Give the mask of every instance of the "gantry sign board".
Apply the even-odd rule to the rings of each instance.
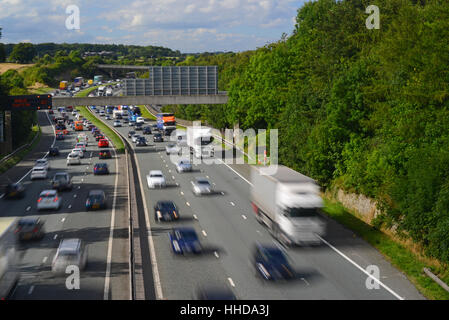
[[[172,66],[168,67],[154,66],[149,66],[149,79],[124,79],[124,96],[131,96],[176,95],[218,95],[218,66]]]
[[[27,95],[13,96],[9,96],[1,103],[0,108],[2,110],[11,111],[18,110],[20,111],[31,110],[52,109],[52,96],[48,94],[42,95]]]

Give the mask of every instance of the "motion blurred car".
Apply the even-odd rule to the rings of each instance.
[[[105,116],[105,120],[111,120],[111,119],[110,115],[106,114]]]
[[[123,120],[123,122],[124,124],[128,124],[129,122],[128,118],[125,117]]]
[[[50,114],[54,114],[54,111],[53,110],[49,110],[48,114],[49,113]]]
[[[109,150],[101,150],[99,153],[99,159],[110,159],[112,158],[111,151]]]
[[[196,289],[196,300],[237,300],[237,299],[233,292],[227,287],[223,286],[224,287],[214,286],[210,286],[204,287],[202,286]]]
[[[64,140],[64,138],[65,138],[63,133],[59,133],[57,134],[56,135],[56,140]]]
[[[59,149],[56,147],[53,147],[49,148],[49,156],[59,156],[60,152],[59,154]]]
[[[132,138],[133,135],[137,133],[136,132],[132,130],[128,132],[128,138]]]
[[[85,203],[86,211],[93,210],[105,209],[107,207],[106,200],[106,196],[103,190],[90,190]]]
[[[71,152],[67,157],[67,166],[72,165],[77,165],[81,164],[81,162],[79,152]]]
[[[30,178],[31,180],[38,179],[46,179],[47,177],[48,172],[46,168],[44,167],[34,167],[31,172]]]
[[[20,183],[11,183],[7,185],[4,190],[4,198],[6,199],[23,198],[25,194],[25,190],[24,186]]]
[[[151,129],[154,131],[158,131],[158,128],[156,123],[154,123],[150,125]]]
[[[151,127],[149,126],[147,126],[143,128],[143,134],[152,134]]]
[[[119,120],[115,120],[113,123],[113,126],[116,127],[121,127],[121,122]]]
[[[15,233],[20,241],[35,240],[40,240],[45,237],[44,223],[40,218],[36,217],[26,217],[19,219]]]
[[[102,148],[103,147],[109,147],[109,145],[108,140],[104,139],[100,139],[98,142],[98,147]]]
[[[86,152],[86,144],[83,142],[78,142],[77,144],[76,142],[75,148],[78,149],[78,148],[82,150],[84,152]]]
[[[132,142],[136,143],[137,141],[141,136],[138,134],[134,134],[131,139],[132,141]]]
[[[212,187],[208,179],[200,177],[196,177],[194,181],[191,181],[192,186],[194,195],[198,195],[211,194],[212,192]]]
[[[148,186],[151,190],[153,188],[160,187],[161,188],[166,187],[166,181],[162,171],[158,170],[151,170],[147,176],[147,182]]]
[[[181,160],[176,164],[176,170],[178,173],[187,172],[191,172],[192,170],[192,166],[189,160],[185,159]]]
[[[81,239],[75,239],[63,239],[60,243],[52,262],[52,272],[58,274],[65,274],[67,267],[72,265],[77,266],[80,270],[84,270],[87,264],[87,258],[88,252],[87,248],[84,244]]]
[[[193,228],[189,227],[185,227],[181,228],[177,228],[173,229],[173,231],[169,233],[169,237],[172,249],[175,254],[197,253],[195,254],[202,253],[202,247],[199,240],[196,232]]]
[[[135,126],[135,130],[138,131],[142,131],[143,129],[143,124],[141,123],[136,123]]]
[[[78,154],[80,158],[84,158],[84,153],[82,149],[79,148],[76,148],[72,149],[73,154],[74,153],[78,153]]]
[[[143,137],[139,137],[136,142],[136,146],[147,146],[147,143],[145,138]]]
[[[37,201],[37,209],[40,210],[53,209],[57,210],[61,207],[62,199],[58,194],[59,193],[55,190],[45,190],[41,192]]]
[[[73,186],[72,181],[70,175],[66,172],[59,172],[54,175],[54,176],[51,181],[52,188],[57,190],[59,191],[68,190],[72,190]]]
[[[154,133],[153,137],[153,141],[156,142],[162,142],[164,141],[161,133]]]
[[[178,220],[179,218],[179,213],[177,208],[174,202],[172,201],[158,201],[154,207],[154,212],[155,220],[156,222],[165,221],[169,221]]]
[[[264,279],[273,281],[280,280],[289,280],[295,278],[295,273],[283,251],[279,247],[272,245],[265,245],[257,244],[254,249],[253,254],[253,262],[256,269],[259,273]]]
[[[35,166],[38,167],[43,167],[47,169],[45,170],[50,170],[50,165],[48,160],[46,159],[38,159],[37,161],[36,159]]]
[[[105,113],[102,109],[99,113],[100,116],[105,116]]]
[[[181,150],[180,147],[175,144],[171,144],[173,143],[169,144],[165,147],[166,151],[167,156],[168,155],[173,154],[179,154]]]
[[[109,174],[109,171],[107,163],[96,163],[94,166],[93,171],[94,175],[105,175]]]

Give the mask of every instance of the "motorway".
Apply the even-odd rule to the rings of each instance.
[[[126,199],[122,199],[126,184],[119,172],[119,157],[113,154],[113,158],[99,161],[97,144],[90,132],[84,131],[89,139],[89,144],[81,165],[66,166],[66,157],[74,146],[77,133],[71,130],[64,140],[55,140],[54,129],[46,112],[38,112],[38,119],[42,132],[41,140],[32,157],[5,173],[1,178],[10,181],[21,181],[26,189],[25,199],[15,200],[0,200],[0,216],[22,217],[27,216],[39,216],[45,223],[46,236],[43,240],[21,244],[19,249],[20,255],[20,279],[11,299],[112,299],[129,299],[128,234],[123,208],[126,204]],[[61,239],[80,238],[88,245],[88,267],[80,273],[80,290],[70,290],[66,288],[66,276],[55,277],[51,271],[51,262]],[[56,211],[37,211],[36,205],[39,193],[46,189],[51,189],[50,180],[55,173],[66,170],[72,177],[74,185],[73,190],[60,193],[63,199],[61,208]],[[52,144],[60,149],[60,156],[50,158],[50,167],[48,179],[31,181],[28,170],[32,167],[34,160],[47,156],[48,149]],[[103,189],[108,197],[106,210],[85,212],[85,202],[88,192],[93,189]],[[97,162],[108,162],[111,174],[102,176],[93,176],[93,165]]]
[[[328,232],[321,246],[292,249],[288,249],[288,254],[299,275],[296,280],[288,283],[267,283],[258,278],[254,267],[249,263],[253,245],[257,242],[270,244],[274,242],[269,232],[255,220],[250,203],[250,188],[247,165],[203,164],[194,165],[194,173],[176,173],[174,162],[165,153],[166,142],[152,143],[152,135],[146,135],[150,146],[136,147],[127,136],[127,132],[134,129],[125,125],[116,129],[134,148],[140,177],[147,223],[151,231],[149,236],[150,248],[154,247],[154,254],[152,259],[156,298],[161,299],[192,299],[198,287],[204,285],[213,285],[230,288],[239,299],[300,299],[424,299],[405,276],[394,268],[374,249],[351,232],[335,222],[327,218]],[[174,226],[194,226],[205,248],[205,252],[198,256],[175,256],[170,249],[168,233]],[[158,200],[173,200],[179,208],[181,219],[177,222],[155,224],[153,207]],[[190,182],[197,176],[209,178],[218,193],[205,197],[197,197],[192,194]],[[146,183],[146,176],[150,170],[162,170],[167,180],[168,187],[164,189],[150,190]],[[379,281],[372,280],[367,266],[377,266],[380,271]],[[113,120],[108,121],[101,119],[112,127]]]

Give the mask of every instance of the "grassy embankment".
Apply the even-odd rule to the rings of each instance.
[[[35,140],[31,145],[24,149],[19,152],[12,157],[5,161],[1,163],[0,164],[0,174],[1,174],[13,167],[23,159],[35,146],[39,143],[41,135],[41,131],[40,127],[36,125],[37,126],[33,126],[26,143],[30,143],[34,138],[37,134],[38,135]]]

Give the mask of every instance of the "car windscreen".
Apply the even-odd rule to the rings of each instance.
[[[176,210],[176,209],[173,203],[167,202],[163,202],[158,204],[158,208],[163,211],[171,211]]]
[[[102,201],[104,197],[102,196],[104,195],[98,194],[94,195],[91,195],[88,197],[90,201],[95,202]]]
[[[287,261],[285,255],[280,250],[273,248],[266,248],[262,253],[267,259],[281,263],[287,263]]]
[[[203,180],[201,180],[197,181],[198,184],[203,185],[209,185],[211,184],[207,181]]]
[[[150,177],[153,178],[161,178],[164,177],[160,174],[150,174]]]
[[[195,232],[193,231],[186,231],[184,230],[180,232],[181,236],[184,240],[191,241],[197,240],[197,237]]]
[[[68,180],[66,175],[61,175],[63,174],[59,175],[58,174],[54,176],[54,180],[57,181],[66,181]]]

